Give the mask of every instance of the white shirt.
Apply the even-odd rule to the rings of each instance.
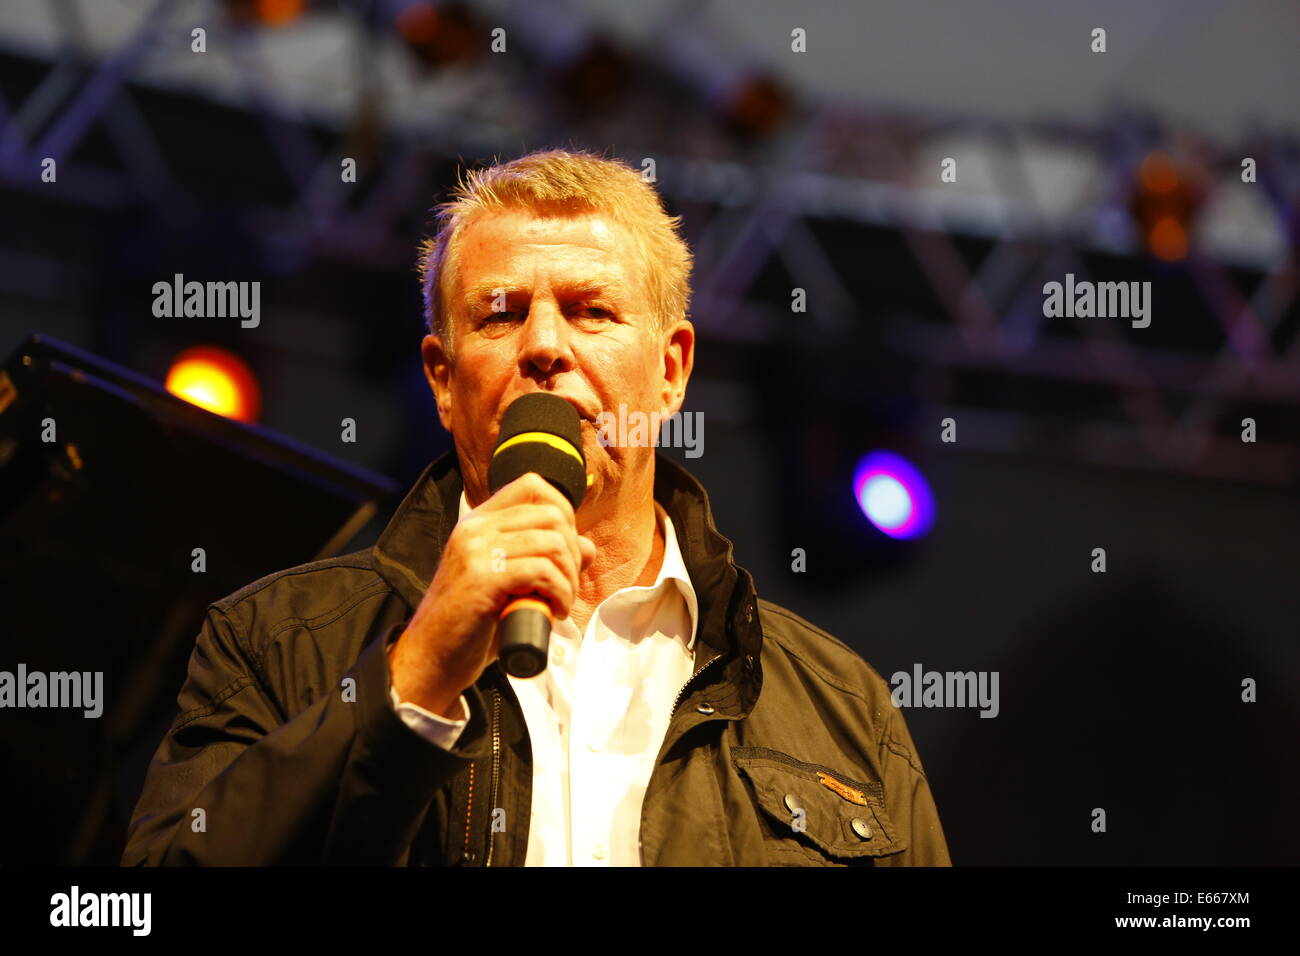
[[[623,588],[601,602],[581,635],[570,617],[556,621],[551,629],[549,667],[533,679],[508,677],[523,709],[533,753],[532,806],[525,866],[640,866],[639,826],[644,794],[665,735],[675,698],[693,672],[698,605],[670,518],[657,501],[654,506],[666,540],[662,564],[654,585]],[[458,702],[464,719],[449,720],[400,698],[392,689],[392,704],[406,725],[440,747],[451,748],[467,724],[468,706],[463,695]],[[471,510],[462,492],[458,519]]]

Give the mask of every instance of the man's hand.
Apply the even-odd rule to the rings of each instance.
[[[536,592],[551,605],[556,619],[567,617],[578,592],[580,573],[595,555],[595,544],[577,533],[574,509],[561,493],[535,473],[528,473],[498,490],[492,497],[463,516],[452,530],[434,576],[409,625],[389,652],[392,685],[401,698],[447,718],[460,719],[458,698],[498,656],[497,617],[511,597]]]

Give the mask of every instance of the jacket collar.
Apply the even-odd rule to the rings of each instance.
[[[683,559],[698,598],[697,638],[708,648],[700,647],[696,654],[696,672],[721,654],[733,657],[742,687],[738,699],[729,702],[747,713],[757,695],[758,663],[762,640],[752,575],[733,561],[733,545],[714,525],[706,490],[688,471],[657,452],[654,497],[668,512],[677,531]],[[457,520],[463,481],[455,451],[449,451],[426,467],[374,545],[373,554],[377,571],[412,610],[417,607],[439,563],[441,552]]]

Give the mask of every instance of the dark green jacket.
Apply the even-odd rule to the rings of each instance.
[[[427,467],[373,548],[271,574],[209,607],[178,700],[179,712],[154,757],[130,826],[123,864],[365,863],[411,865],[522,865],[526,854],[531,801],[531,747],[522,711],[505,674],[495,662],[466,693],[470,721],[453,749],[444,751],[407,728],[391,708],[386,646],[400,635],[427,587],[458,514],[462,482],[454,453]],[[704,488],[681,467],[660,455],[654,495],[672,518],[700,607],[694,674],[679,696],[644,799],[640,834],[645,865],[950,865],[945,839],[920,759],[886,682],[853,650],[786,610],[756,597],[750,574],[732,561],[732,544],[715,530]]]

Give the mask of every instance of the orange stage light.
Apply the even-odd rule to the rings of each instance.
[[[1148,254],[1166,262],[1179,262],[1187,257],[1196,213],[1202,198],[1202,190],[1192,167],[1176,162],[1167,152],[1158,149],[1148,154],[1139,165],[1129,206]]]
[[[223,349],[210,346],[200,346],[185,350],[175,359],[167,376],[165,386],[168,391],[196,405],[229,418],[250,423],[256,422],[260,412],[260,390],[255,377],[246,364],[235,355]]]
[[[307,0],[226,0],[228,7],[233,15],[249,23],[272,27],[283,26],[299,18],[305,10]]]

